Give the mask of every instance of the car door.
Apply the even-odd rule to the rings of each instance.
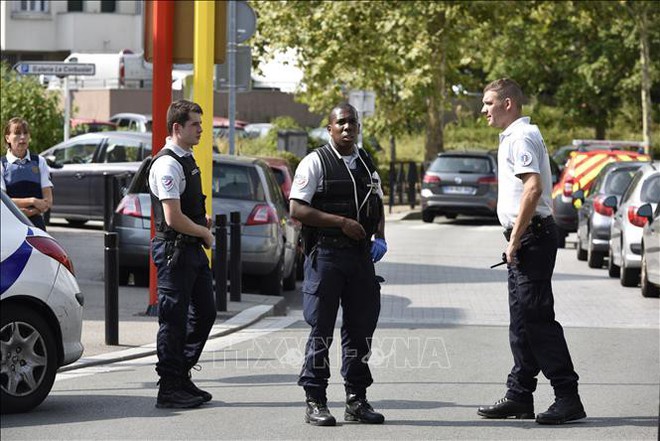
[[[51,179],[53,183],[53,206],[51,210],[52,216],[56,216],[87,219],[90,214],[90,204],[92,197],[90,185],[90,175],[94,154],[99,147],[102,137],[86,138],[82,139],[74,139],[54,150],[52,154],[58,164],[62,164],[62,169],[51,168]]]

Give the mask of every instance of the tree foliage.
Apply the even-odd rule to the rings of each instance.
[[[426,159],[443,149],[443,128],[453,87],[478,93],[487,81],[501,77],[516,78],[537,105],[559,106],[562,110],[562,122],[566,127],[585,126],[594,128],[596,136],[602,138],[622,106],[640,102],[640,41],[635,12],[644,8],[648,20],[651,82],[656,85],[660,71],[657,53],[660,48],[660,8],[647,1],[564,1],[560,2],[538,1],[392,1],[260,1],[252,2],[258,14],[258,30],[253,42],[257,60],[279,50],[296,49],[305,87],[297,96],[314,111],[325,112],[338,101],[345,99],[352,88],[376,91],[376,116],[364,121],[365,129],[393,136],[421,128],[426,130]]]
[[[31,134],[30,151],[36,153],[40,152],[63,140],[63,117],[59,105],[59,97],[57,93],[45,90],[33,76],[21,76],[12,70],[9,65],[2,63],[0,67],[0,117],[3,129],[7,121],[14,117],[21,117],[29,122]]]

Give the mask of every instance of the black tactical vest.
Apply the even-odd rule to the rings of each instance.
[[[173,158],[183,166],[184,175],[186,180],[186,187],[184,191],[180,196],[180,203],[182,213],[187,216],[195,223],[206,227],[205,195],[202,192],[200,171],[196,164],[192,155],[183,157],[179,157],[175,152],[168,148],[164,148],[155,156],[151,163],[151,168],[161,156],[167,155]],[[167,225],[164,215],[162,202],[154,194],[150,189],[151,198],[154,215],[156,231],[166,233],[175,231]]]
[[[356,169],[349,170],[342,158],[338,157],[330,145],[327,144],[313,151],[320,156],[323,173],[322,189],[314,194],[311,203],[312,207],[325,212],[357,220],[363,227],[367,235],[367,241],[375,233],[382,215],[382,206],[380,198],[372,185],[371,175],[377,170],[368,154],[364,149],[357,149],[362,160],[356,159]],[[340,228],[320,227],[312,227],[304,225],[303,230],[303,235],[306,250],[310,250],[317,241],[328,238],[337,238],[340,244],[349,244],[360,245],[343,234]],[[358,215],[356,203],[356,192],[358,205],[362,205]]]

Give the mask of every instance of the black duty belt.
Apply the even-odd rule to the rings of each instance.
[[[345,236],[320,236],[317,240],[317,246],[325,247],[330,248],[343,248],[362,247],[366,247],[366,241],[362,240],[358,241],[351,239]]]
[[[174,232],[156,232],[154,237],[168,241],[179,241],[184,244],[202,244],[202,239],[198,237],[183,234]]]
[[[554,219],[552,215],[546,217],[542,217],[539,215],[535,215],[532,219],[529,226],[527,227],[526,231],[530,230],[531,231],[537,231],[541,229],[554,224]],[[513,228],[508,228],[503,233],[507,241],[509,241]]]

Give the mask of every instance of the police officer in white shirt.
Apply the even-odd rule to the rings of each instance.
[[[183,100],[172,102],[168,110],[167,121],[169,137],[165,145],[152,161],[149,177],[149,183],[156,231],[151,250],[158,276],[158,304],[159,326],[157,338],[157,359],[156,370],[160,378],[156,408],[186,408],[195,407],[212,399],[211,394],[198,388],[191,380],[190,371],[197,363],[216,317],[212,285],[212,277],[207,256],[202,247],[210,248],[214,239],[210,231],[210,219],[205,212],[205,196],[202,192],[200,172],[192,155],[192,147],[198,144],[202,132],[201,123],[202,110],[198,104]]]
[[[372,338],[380,313],[380,289],[374,270],[374,263],[380,260],[387,250],[384,234],[384,218],[380,179],[374,165],[366,151],[357,148],[355,142],[359,129],[357,110],[347,102],[334,107],[328,118],[328,129],[331,139],[330,143],[318,148],[303,159],[297,168],[290,196],[291,215],[302,222],[305,251],[305,275],[302,289],[304,317],[311,328],[305,351],[305,357],[298,384],[304,388],[306,395],[305,422],[319,426],[334,426],[337,422],[328,409],[326,391],[330,375],[329,356],[337,313],[340,303],[343,311],[342,336],[342,373],[346,395],[345,420],[371,424],[382,424],[385,417],[374,410],[367,400],[366,391],[373,381],[368,362]]]
[[[561,424],[587,417],[578,394],[578,376],[575,372],[561,326],[555,319],[551,280],[557,253],[557,228],[552,216],[551,199],[552,184],[548,153],[538,127],[530,124],[528,117],[521,117],[523,94],[519,85],[509,78],[492,81],[484,90],[482,113],[487,117],[490,126],[502,129],[498,154],[498,216],[508,243],[503,257],[507,261],[510,317],[509,341],[515,363],[508,377],[506,396],[491,406],[479,407],[478,414],[487,418],[534,418],[533,393],[536,389],[538,372],[542,372],[550,381],[555,393],[555,400],[548,410],[535,416],[538,424]]]

